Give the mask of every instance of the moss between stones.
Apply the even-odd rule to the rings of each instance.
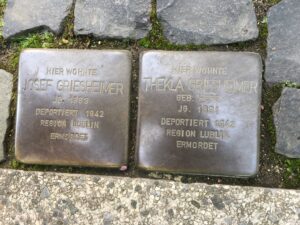
[[[299,188],[300,186],[300,159],[286,159],[288,158],[282,156],[282,160],[284,160],[284,165],[286,169],[284,175],[284,179],[286,187],[293,188]],[[278,89],[280,89],[280,93],[281,93],[283,88],[287,87],[291,88],[295,88],[300,89],[300,85],[298,85],[295,83],[290,82],[286,82],[282,84],[281,85]],[[274,123],[270,124],[271,129],[270,132],[272,132],[273,136],[273,141],[272,146],[275,146],[276,142],[276,133]]]
[[[6,0],[0,0],[0,49],[1,51],[1,46],[3,46],[3,42],[2,31],[4,24],[3,20],[3,16],[2,16],[4,12],[4,9],[6,5]]]
[[[263,106],[261,128],[261,146],[260,169],[258,176],[248,179],[220,178],[216,178],[201,176],[182,176],[159,173],[149,173],[135,170],[135,160],[134,162],[137,107],[138,79],[138,58],[140,51],[147,49],[178,50],[237,51],[250,51],[260,53],[264,59],[266,56],[266,51],[268,31],[267,26],[266,12],[269,7],[279,2],[278,0],[262,0],[258,1],[254,0],[260,33],[258,40],[234,44],[218,46],[188,45],[175,45],[169,42],[163,35],[162,27],[157,18],[156,9],[156,0],[152,0],[152,10],[151,15],[152,29],[147,37],[139,41],[125,40],[98,40],[92,37],[76,37],[73,31],[74,13],[74,7],[65,22],[65,28],[63,34],[57,37],[48,32],[38,32],[14,39],[9,43],[3,40],[0,32],[0,68],[8,71],[14,74],[14,93],[11,105],[11,125],[8,132],[5,144],[7,150],[8,160],[4,163],[0,165],[3,168],[10,168],[27,170],[50,171],[113,175],[118,175],[134,177],[147,177],[180,180],[184,182],[202,182],[272,187],[300,188],[300,160],[291,160],[275,153],[276,134],[273,122],[272,107],[279,97],[284,86],[295,86],[294,84],[288,83],[271,87],[264,84],[263,89]],[[133,55],[133,68],[131,105],[129,155],[129,170],[124,173],[114,170],[106,169],[71,167],[28,165],[23,164],[16,161],[14,155],[14,126],[16,106],[17,80],[17,71],[18,61],[20,53],[24,48],[65,48],[88,49],[126,49],[131,51]],[[0,0],[0,18],[2,18],[6,0]]]
[[[268,0],[268,4],[269,3],[273,5],[277,4],[282,0]]]
[[[203,45],[196,45],[192,44],[186,45],[179,45],[173,44],[166,39],[163,34],[163,30],[162,26],[157,17],[156,2],[156,0],[152,0],[152,5],[151,18],[152,28],[148,36],[142,39],[138,42],[140,47],[148,48],[152,49],[169,50],[198,50],[207,48],[207,46]]]
[[[263,103],[265,108],[264,118],[267,124],[267,131],[269,135],[270,156],[276,163],[284,168],[283,174],[283,183],[284,187],[291,188],[300,188],[300,159],[289,159],[276,153],[275,154],[276,135],[276,131],[273,119],[273,115],[272,108],[275,102],[280,98],[283,88],[287,87],[296,88],[300,88],[300,86],[294,83],[288,82],[284,82],[286,83],[279,84],[272,87],[266,87],[263,95],[264,101]]]

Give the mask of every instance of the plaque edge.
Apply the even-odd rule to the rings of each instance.
[[[51,49],[37,48],[26,48],[21,51],[18,64],[18,77],[20,77],[21,71],[21,66],[24,57],[28,54],[34,53],[61,52],[80,52],[84,51],[88,52],[109,53],[118,53],[124,55],[126,60],[128,64],[128,77],[126,78],[128,82],[128,95],[126,96],[128,100],[127,107],[126,129],[127,135],[125,135],[125,141],[123,149],[123,156],[121,160],[123,163],[118,164],[118,163],[96,165],[92,164],[79,165],[75,163],[68,164],[51,162],[48,163],[40,160],[26,160],[26,157],[22,156],[18,140],[20,135],[18,126],[20,118],[18,111],[20,110],[21,100],[20,101],[21,91],[21,84],[18,78],[16,102],[17,101],[15,125],[14,124],[15,129],[14,152],[15,158],[17,161],[27,165],[59,166],[83,167],[96,168],[119,168],[123,166],[128,166],[129,152],[129,142],[130,120],[131,103],[132,73],[132,52],[128,50],[124,50],[112,49],[114,50],[106,49],[61,49],[55,48]]]
[[[192,172],[179,172],[171,170],[159,168],[154,170],[154,167],[144,166],[140,161],[139,155],[140,145],[140,131],[141,127],[140,120],[140,111],[141,113],[140,106],[141,102],[140,97],[143,95],[140,87],[138,93],[139,98],[138,105],[137,123],[136,142],[136,148],[135,161],[138,169],[145,171],[160,172],[165,172],[175,174],[191,175],[204,176],[221,177],[240,178],[251,178],[256,176],[259,172],[260,148],[261,139],[260,141],[261,129],[261,123],[260,125],[261,117],[261,111],[260,109],[262,101],[263,75],[263,63],[261,55],[259,53],[247,51],[247,52],[240,51],[236,52],[232,51],[183,51],[161,50],[146,50],[139,53],[139,81],[138,88],[141,83],[144,58],[147,54],[168,53],[185,54],[189,53],[202,54],[210,54],[225,53],[228,55],[240,54],[256,59],[257,66],[258,70],[258,84],[259,82],[258,104],[257,111],[258,109],[257,128],[257,133],[258,137],[257,140],[257,144],[255,152],[256,153],[254,169],[249,172],[249,173],[242,175],[219,174]]]

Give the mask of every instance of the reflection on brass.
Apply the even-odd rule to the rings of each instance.
[[[19,161],[32,164],[67,165],[101,167],[120,167],[127,164],[128,131],[131,66],[131,54],[126,51],[103,51],[81,50],[38,50],[27,50],[22,53],[20,58],[16,134],[16,156]]]
[[[178,52],[150,51],[142,54],[140,60],[139,112],[138,118],[137,155],[138,166],[142,169],[148,170],[172,172],[177,173],[247,177],[255,175],[258,169],[260,112],[262,73],[262,65],[260,56],[253,53],[213,52]]]

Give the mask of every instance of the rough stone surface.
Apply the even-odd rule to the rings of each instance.
[[[4,22],[3,37],[7,39],[17,35],[26,33],[36,29],[43,29],[48,30],[57,34],[61,32],[63,28],[63,23],[65,19],[69,13],[73,3],[73,0],[13,0],[7,0],[7,6],[4,17]]]
[[[257,22],[252,0],[187,0],[158,0],[157,3],[158,16],[163,26],[165,36],[172,42],[178,44],[187,44],[191,43],[198,44],[205,44],[209,45],[214,44],[223,44],[246,41],[257,38],[258,34]]]
[[[58,174],[34,172],[27,172],[7,170],[0,170],[0,225],[29,224],[56,224],[95,224],[116,225],[131,224],[136,225],[141,224],[150,225],[154,224],[165,225],[174,224],[199,225],[197,224],[218,225],[299,225],[300,203],[300,191],[287,190],[200,184],[186,184],[167,181],[110,177]]]
[[[13,76],[5,71],[0,69],[0,160],[1,162],[4,158],[4,148],[3,143],[7,129],[7,120],[9,116],[9,107],[12,94],[12,87],[13,85],[12,80]]]
[[[268,41],[268,56],[266,62],[266,72],[265,77],[267,82],[272,84],[279,83],[287,81],[295,82],[300,84],[300,50],[299,52],[300,44],[300,0],[284,0],[279,3],[271,8],[268,13],[268,28],[269,32]]]
[[[276,103],[273,108],[274,116],[274,121],[276,128],[277,139],[276,148],[276,152],[292,158],[300,158],[300,97],[300,90],[292,88],[285,88],[282,93],[281,97]]]
[[[75,8],[75,33],[78,35],[92,35],[98,38],[122,38],[141,39],[147,35],[151,27],[150,19],[151,5],[151,0],[118,0],[114,1],[108,0],[77,0]]]

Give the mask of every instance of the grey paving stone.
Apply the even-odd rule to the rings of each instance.
[[[281,97],[276,103],[273,108],[274,117],[274,121],[276,128],[277,139],[276,148],[276,152],[284,155],[291,158],[300,158],[300,90],[293,88],[285,88],[282,93]]]
[[[97,38],[114,38],[118,39],[123,38],[140,39],[146,36],[151,28],[150,18],[151,6],[151,0],[118,0],[114,1],[108,0],[77,0],[75,8],[75,33],[78,35],[92,35]]]
[[[284,0],[279,3],[271,8],[268,13],[268,28],[269,32],[268,41],[268,56],[266,62],[266,72],[265,77],[267,82],[271,84],[279,83],[287,81],[295,82],[300,84],[300,50],[299,52],[300,44],[300,0]]]
[[[48,30],[57,34],[61,32],[63,28],[63,23],[70,11],[73,3],[73,0],[12,0],[8,0],[6,10],[5,9],[4,22],[3,37],[7,39],[20,34],[26,34],[26,33],[37,29],[41,29]]]
[[[300,192],[293,190],[271,189],[252,187],[246,187],[198,184],[186,184],[168,181],[114,177],[107,177],[84,175],[78,175],[0,170],[0,212],[1,224],[5,225],[24,224],[45,224],[49,225],[66,224],[100,224],[121,225],[125,224],[166,225],[175,224],[240,225],[299,225],[300,199]],[[46,189],[47,195],[43,195]],[[136,202],[134,208],[132,202]]]
[[[187,44],[191,43],[198,44],[205,44],[209,45],[214,44],[223,44],[246,41],[254,39],[258,37],[258,33],[257,22],[252,0],[187,0],[157,0],[157,10],[159,19],[162,23],[164,31],[164,35],[172,42],[178,44]]]
[[[4,158],[4,148],[3,143],[7,129],[7,120],[9,116],[9,107],[12,94],[12,87],[13,85],[12,80],[13,76],[5,71],[0,69],[0,160],[1,162]]]

